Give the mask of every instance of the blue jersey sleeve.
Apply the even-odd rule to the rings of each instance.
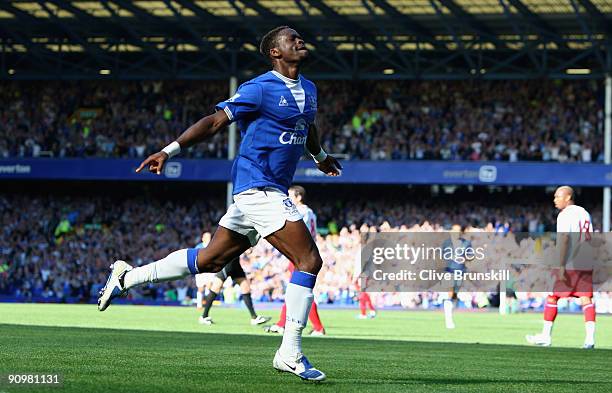
[[[224,110],[231,122],[237,121],[242,119],[248,115],[256,112],[260,109],[262,98],[262,88],[258,83],[248,82],[239,87],[235,95],[227,100],[221,102],[216,105],[216,110]]]

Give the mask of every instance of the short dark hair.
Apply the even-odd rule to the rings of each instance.
[[[289,29],[289,26],[278,26],[265,34],[262,38],[260,44],[260,49],[259,47],[260,52],[264,57],[269,58],[270,56],[269,51],[277,45],[278,41],[278,37],[281,31],[285,29]]]
[[[306,192],[304,187],[297,185],[293,185],[289,188],[292,190],[298,195],[301,197],[302,202],[305,200]]]

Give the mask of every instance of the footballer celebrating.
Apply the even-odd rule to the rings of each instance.
[[[317,246],[296,207],[287,194],[299,160],[305,149],[311,154],[319,170],[330,176],[339,176],[341,167],[336,159],[325,153],[321,146],[315,120],[317,109],[317,91],[315,85],[299,74],[300,65],[308,56],[308,50],[302,37],[294,30],[285,25],[269,31],[261,40],[260,51],[271,63],[273,69],[241,85],[233,97],[216,105],[217,112],[199,120],[161,151],[146,158],[135,171],[140,172],[145,168],[158,175],[162,173],[165,163],[181,151],[214,135],[232,122],[237,122],[241,131],[242,141],[232,169],[233,203],[221,219],[209,245],[200,249],[181,249],[158,261],[135,268],[122,261],[117,261],[111,266],[112,270],[98,301],[99,311],[105,310],[115,298],[127,292],[130,288],[144,283],[176,280],[191,274],[220,271],[226,265],[258,242],[262,236],[297,267],[287,287],[285,300],[287,307],[286,324],[281,344],[274,357],[273,367],[280,371],[292,373],[305,380],[320,381],[325,379],[325,374],[314,367],[302,352],[301,338],[313,300],[313,290],[322,262]]]
[[[554,195],[554,206],[560,210],[557,219],[557,245],[560,255],[561,266],[558,272],[558,278],[554,285],[553,293],[547,297],[544,309],[544,320],[543,331],[539,334],[526,336],[526,340],[531,344],[542,346],[550,346],[552,341],[552,328],[557,315],[557,302],[560,297],[576,297],[580,298],[584,315],[586,334],[583,349],[593,349],[595,345],[594,335],[595,331],[595,308],[592,299],[592,270],[579,269],[579,262],[574,256],[578,254],[581,243],[591,241],[592,223],[590,214],[583,208],[574,204],[574,190],[568,186],[562,186],[557,189]]]

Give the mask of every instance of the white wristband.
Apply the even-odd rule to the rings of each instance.
[[[167,154],[168,154],[169,158],[171,158],[177,155],[181,152],[181,148],[178,142],[174,141],[161,150]]]
[[[328,154],[321,148],[320,152],[318,154],[314,155],[311,154],[313,158],[316,163],[320,163],[324,161],[327,158]]]

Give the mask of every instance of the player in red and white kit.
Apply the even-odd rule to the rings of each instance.
[[[360,314],[357,315],[357,319],[361,319],[376,318],[376,310],[374,306],[370,296],[368,292],[362,290],[362,285],[367,286],[367,276],[362,276],[361,253],[361,249],[357,254],[354,262],[353,277],[352,282],[356,291],[358,294],[358,299],[360,311]],[[369,311],[366,315],[366,313],[369,307]],[[366,280],[362,283],[362,279]]]
[[[376,310],[373,304],[370,296],[368,292],[362,291],[359,276],[354,281],[355,288],[359,293],[358,297],[360,312],[357,317],[359,319],[365,319],[372,318],[376,317]],[[370,311],[366,314],[367,309]]]
[[[296,206],[313,238],[316,240],[317,231],[316,214],[304,203],[306,193],[304,187],[295,185],[289,188],[288,195]],[[313,329],[311,333],[312,336],[321,336],[325,335],[325,330],[320,319],[316,302],[313,300],[309,316],[309,320],[311,323]],[[286,319],[286,304],[283,304],[278,322],[270,326],[265,326],[264,331],[271,333],[278,333],[282,334],[284,330]],[[295,269],[294,264],[290,263],[288,269],[292,274]]]
[[[527,335],[526,338],[529,343],[541,346],[551,346],[551,335],[553,324],[557,315],[557,302],[560,297],[580,297],[585,321],[586,334],[583,349],[593,349],[595,344],[594,336],[595,330],[595,309],[592,299],[592,269],[586,270],[581,264],[591,261],[580,261],[577,257],[580,247],[591,240],[592,222],[590,214],[583,208],[574,204],[574,190],[568,186],[562,186],[557,189],[554,195],[554,203],[556,208],[560,210],[557,220],[557,247],[559,251],[561,264],[552,294],[547,297],[544,312],[544,324],[542,333],[534,335]]]

